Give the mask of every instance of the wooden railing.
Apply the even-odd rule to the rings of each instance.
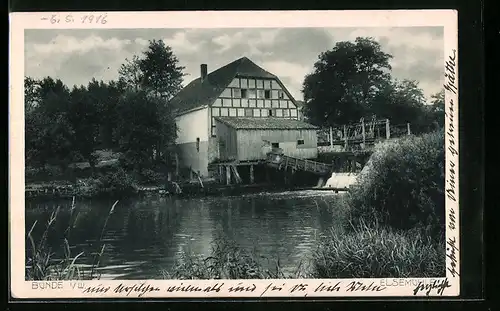
[[[284,155],[284,154],[277,152],[269,152],[267,155],[267,161],[268,165],[275,167],[279,169],[289,169],[297,171],[298,170],[305,171],[321,175],[331,174],[333,167],[334,166],[323,163],[305,159],[302,159]]]
[[[318,142],[318,146],[328,146],[341,145],[347,150],[350,145],[370,144],[378,141],[411,134],[410,124],[392,125],[389,120],[390,119],[378,120],[374,119],[367,121],[361,119],[359,123],[352,124],[339,127],[322,128],[317,131]]]

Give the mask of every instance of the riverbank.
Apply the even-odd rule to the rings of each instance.
[[[206,183],[202,186],[196,182],[186,182],[177,184],[181,192],[176,191],[173,183],[170,187],[159,185],[133,185],[131,192],[119,194],[120,197],[129,197],[156,194],[164,196],[189,197],[210,196],[232,196],[244,194],[249,194],[261,192],[268,192],[299,191],[310,190],[339,193],[343,193],[349,190],[345,187],[335,187],[331,186],[327,187],[299,187],[280,185],[269,183],[234,185],[222,185],[214,183]],[[27,184],[25,190],[26,198],[37,199],[49,199],[64,198],[68,199],[73,197],[86,198],[95,198],[117,196],[112,192],[106,192],[88,189],[86,185],[81,186],[62,182],[55,182],[51,183]]]

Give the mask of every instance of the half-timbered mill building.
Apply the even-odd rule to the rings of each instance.
[[[169,102],[176,111],[176,120],[178,128],[177,146],[180,164],[203,177],[209,176],[209,164],[229,162],[234,164],[265,160],[265,151],[275,147],[281,148],[285,154],[305,158],[315,158],[317,154],[317,141],[315,127],[300,120],[296,101],[278,77],[257,65],[244,56],[208,74],[207,64],[202,64],[200,76],[191,82]]]

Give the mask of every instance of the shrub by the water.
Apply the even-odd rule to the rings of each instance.
[[[147,184],[160,184],[165,182],[165,175],[153,169],[143,169],[140,173],[141,181],[146,183]]]
[[[98,178],[101,184],[101,188],[103,192],[109,193],[113,193],[118,194],[131,192],[133,189],[132,185],[133,181],[129,174],[123,169],[120,168],[115,171],[106,173]]]
[[[432,133],[404,138],[392,143],[385,143],[377,148],[360,177],[357,184],[352,187],[348,198],[350,209],[351,223],[356,226],[360,223],[384,225],[397,230],[406,230],[418,228],[427,234],[437,238],[441,237],[444,231],[444,214],[445,196],[444,192],[445,172],[444,132],[442,130]]]

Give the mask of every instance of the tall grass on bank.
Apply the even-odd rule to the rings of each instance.
[[[284,272],[280,264],[279,258],[274,260],[274,268],[270,269],[263,266],[262,261],[270,261],[264,256],[260,256],[254,251],[247,251],[236,244],[236,242],[228,238],[222,234],[217,234],[212,244],[211,253],[206,257],[193,254],[188,250],[184,250],[179,261],[174,266],[170,271],[162,270],[162,274],[165,279],[269,279],[298,278],[305,277],[306,271],[304,263],[300,263],[294,273],[288,273]]]
[[[81,252],[75,256],[72,255],[70,243],[70,234],[79,213],[75,213],[76,208],[75,201],[75,197],[73,197],[68,224],[61,237],[51,237],[54,231],[54,227],[59,218],[60,210],[59,206],[51,213],[43,232],[37,242],[33,236],[33,232],[39,220],[35,221],[26,235],[27,242],[26,253],[26,259],[25,280],[76,280],[101,278],[93,273],[99,264],[105,248],[104,243],[101,248],[101,251],[96,253],[91,269],[88,274],[76,261],[84,257],[85,253]],[[55,253],[50,247],[48,242],[50,238],[62,239],[61,249],[64,256],[61,260],[54,258]],[[102,230],[101,235],[97,242],[100,245],[108,220],[118,202],[117,200],[113,205],[109,212]]]
[[[396,277],[400,278],[413,277],[438,277],[443,275],[445,268],[445,247],[444,242],[437,243],[428,237],[409,231],[397,232],[388,228],[376,228],[363,225],[355,228],[351,231],[337,230],[332,230],[330,234],[321,241],[314,253],[312,276],[319,278],[373,278]]]

